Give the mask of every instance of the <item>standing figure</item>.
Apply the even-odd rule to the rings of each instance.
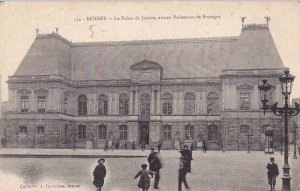
[[[162,143],[160,140],[158,143],[158,152],[159,154],[161,149]]]
[[[142,164],[141,166],[142,170],[138,172],[134,178],[136,179],[136,178],[140,176],[139,183],[138,181],[138,186],[140,189],[141,187],[143,191],[148,191],[148,190],[150,187],[151,182],[151,178],[150,178],[149,174],[153,174],[147,170],[147,164]]]
[[[101,191],[102,186],[103,188],[104,183],[104,179],[106,175],[106,169],[104,165],[105,160],[106,159],[102,158],[98,160],[98,164],[94,170],[93,174],[94,178],[93,184],[96,186],[97,190],[97,191]]]
[[[206,153],[207,149],[207,145],[205,140],[203,140],[203,152]]]
[[[188,172],[188,161],[186,157],[185,158],[184,153],[185,152],[181,151],[180,163],[179,166],[178,183],[178,191],[182,191],[182,183],[184,183],[186,189],[189,189],[189,187],[186,180],[186,175]]]
[[[271,188],[271,190],[269,191],[275,191],[276,179],[276,178],[279,174],[278,165],[273,161],[275,161],[274,157],[271,157],[270,159],[270,163],[267,164],[267,166],[268,172],[267,170],[268,177],[268,181]]]
[[[133,141],[132,146],[132,150],[135,150],[135,141]]]
[[[191,160],[193,160],[192,156],[192,152],[188,149],[188,145],[185,145],[183,149],[183,150],[180,151],[181,155],[182,153],[184,157],[185,156],[188,162],[187,172],[191,173]]]
[[[154,189],[159,189],[158,185],[160,178],[160,170],[162,165],[161,164],[160,160],[157,155],[157,152],[152,152],[154,153],[154,157],[153,155],[152,159],[149,164],[149,169],[154,172]]]

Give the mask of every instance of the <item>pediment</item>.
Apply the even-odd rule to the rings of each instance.
[[[250,85],[246,84],[242,84],[244,85],[237,86],[236,89],[253,89],[254,87]]]
[[[158,69],[162,70],[163,69],[161,65],[153,61],[146,60],[142,60],[142,61],[137,62],[134,64],[130,66],[131,71],[132,70],[149,69]]]

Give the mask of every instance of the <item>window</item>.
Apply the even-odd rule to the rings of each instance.
[[[193,140],[194,138],[194,126],[192,125],[186,125],[185,128],[185,139],[188,140]]]
[[[211,141],[216,141],[217,139],[217,126],[216,125],[212,125],[208,127],[208,140]]]
[[[19,132],[25,134],[27,134],[27,126],[20,126]]]
[[[150,114],[150,95],[148,94],[142,94],[140,100],[140,114],[144,116],[146,115],[147,116],[151,115]]]
[[[171,140],[171,125],[164,125],[163,128],[163,139],[166,140]]]
[[[99,125],[98,133],[99,137],[99,139],[106,139],[106,134],[107,130],[106,132],[106,126],[104,125]]]
[[[162,113],[165,115],[172,115],[172,98],[171,94],[167,93],[165,93],[162,98]]]
[[[84,140],[86,137],[86,126],[84,125],[79,125],[78,128],[78,139],[80,140]]]
[[[46,97],[44,96],[38,96],[38,112],[45,112],[46,101]]]
[[[120,139],[123,140],[127,140],[127,126],[125,125],[120,125],[119,127],[120,135]]]
[[[28,96],[21,96],[21,112],[28,112],[28,108],[29,104],[28,105],[29,101]]]
[[[218,95],[216,93],[212,92],[213,93],[209,93],[207,97],[207,114],[217,114],[219,113],[218,102]]]
[[[45,129],[44,126],[37,126],[37,132],[38,134],[42,134],[45,133]]]
[[[98,115],[107,115],[108,111],[108,97],[105,95],[103,94],[99,96],[98,99]]]
[[[240,93],[240,110],[250,110],[250,93]]]
[[[80,95],[78,99],[78,115],[87,115],[87,99],[85,95]]]
[[[67,111],[68,99],[66,96],[64,99],[64,112],[66,115]]]
[[[184,98],[184,111],[185,115],[193,115],[195,112],[195,97],[193,93],[190,92],[186,94]]]
[[[119,100],[119,114],[122,115],[128,115],[129,113],[129,100],[128,96],[129,95],[124,94],[120,95]]]

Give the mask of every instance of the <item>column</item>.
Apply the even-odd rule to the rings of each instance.
[[[251,99],[252,99],[252,109],[259,109],[259,107],[260,99],[259,94],[257,86],[258,88],[258,84],[254,84],[254,86],[253,95]]]
[[[172,108],[173,106],[172,110],[173,108],[173,113],[176,114],[178,113],[178,107],[177,109],[178,105],[177,107],[178,103],[178,93],[179,92],[175,91],[172,96],[173,96],[173,101],[172,105],[173,103]]]
[[[160,114],[161,114],[161,90],[157,90],[157,104],[156,102],[157,107],[155,108],[157,108],[157,112],[155,113]]]
[[[154,114],[155,113],[155,109],[156,105],[155,107],[156,102],[155,104],[155,97],[154,99],[155,95],[155,90],[152,90],[151,93],[151,101],[150,105],[151,109],[151,114]]]
[[[196,93],[196,101],[195,108],[196,106],[195,111],[196,114],[200,114],[201,112],[201,107],[200,109],[201,105],[201,93],[202,92],[198,91]]]
[[[137,116],[139,112],[139,91],[136,91],[135,104],[135,112]]]

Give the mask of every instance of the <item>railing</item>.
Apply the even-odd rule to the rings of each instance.
[[[228,70],[222,70],[222,75],[237,75],[254,74],[282,74],[284,70],[289,69],[287,68],[277,68],[275,69],[244,69]]]
[[[246,24],[242,26],[242,31],[247,30],[254,30],[265,29],[269,29],[269,28],[267,24]]]
[[[162,79],[161,82],[164,83],[208,83],[206,82],[220,83],[220,78],[216,77],[205,77],[201,78],[170,78]]]

